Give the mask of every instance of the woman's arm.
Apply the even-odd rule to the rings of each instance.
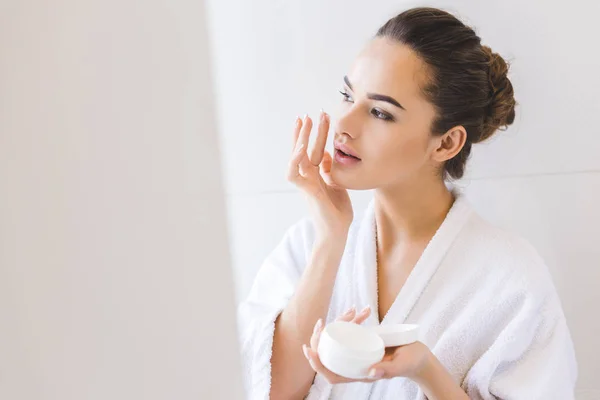
[[[312,368],[326,379],[329,383],[334,384],[352,382],[372,382],[382,379],[391,379],[397,377],[406,377],[416,382],[421,388],[429,400],[469,400],[468,396],[456,382],[437,358],[425,344],[419,341],[406,345],[387,349],[383,361],[377,363],[371,367],[368,378],[362,379],[350,379],[339,376],[323,366],[316,350],[323,327],[315,327],[315,332],[311,340],[312,347],[306,350],[306,355]]]
[[[314,245],[310,262],[303,274],[296,291],[276,321],[271,362],[272,379],[271,388],[271,399],[301,399],[305,397],[309,390],[315,374],[302,353],[302,345],[309,342],[312,335],[315,322],[320,319],[325,319],[331,298],[338,267],[344,250],[346,239],[345,235],[338,236]]]
[[[422,369],[417,373],[413,379],[420,387],[429,400],[469,400],[468,396],[463,390],[455,381],[435,355],[430,350]]]
[[[299,188],[307,195],[316,237],[310,260],[290,301],[276,319],[271,360],[271,399],[303,399],[308,392],[314,378],[314,372],[304,358],[301,345],[309,342],[312,335],[315,322],[326,317],[333,290],[335,280],[353,217],[352,205],[347,190],[334,185],[330,175],[333,158],[325,150],[330,123],[328,114],[321,112],[317,137],[310,156],[307,152],[313,122],[307,115],[303,120],[297,119],[294,132],[294,151],[288,167],[288,180]]]

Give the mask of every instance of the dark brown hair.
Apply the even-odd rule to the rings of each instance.
[[[448,12],[434,8],[412,8],[390,19],[378,31],[375,37],[385,37],[409,46],[427,65],[429,78],[423,90],[426,97],[436,108],[437,116],[431,128],[433,134],[443,134],[453,127],[462,125],[467,133],[467,140],[462,150],[453,158],[447,161],[444,167],[446,177],[457,179],[462,177],[472,144],[480,142],[488,138],[498,129],[505,128],[514,122],[516,104],[512,85],[507,76],[509,66],[503,58],[488,47],[481,44],[481,39],[472,29]]]

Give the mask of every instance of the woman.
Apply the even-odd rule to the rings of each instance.
[[[308,196],[312,217],[293,226],[261,267],[248,298],[240,305],[239,318],[247,387],[251,399],[562,399],[572,399],[577,372],[572,341],[553,282],[544,263],[526,241],[494,227],[475,214],[461,194],[447,187],[445,180],[461,178],[473,143],[481,142],[514,121],[516,104],[506,62],[482,43],[473,30],[448,13],[434,8],[413,8],[389,20],[363,50],[344,79],[342,113],[334,127],[334,157],[324,150],[330,123],[329,115],[321,113],[314,148],[307,151],[312,122],[309,117],[297,120],[288,178]],[[321,364],[316,349],[325,324],[337,319],[372,325],[394,323],[419,323],[422,341],[386,350],[385,360],[373,366],[368,379],[354,381],[335,375]],[[361,218],[355,218],[346,189],[376,189],[373,200]],[[358,312],[352,305],[366,306]]]

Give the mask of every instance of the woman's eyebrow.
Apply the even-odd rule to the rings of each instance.
[[[375,100],[387,102],[404,110],[406,110],[399,102],[392,97],[386,95],[371,93],[367,93],[367,97],[370,99]],[[353,88],[347,76],[344,76],[344,81],[348,87],[352,90],[353,90]]]

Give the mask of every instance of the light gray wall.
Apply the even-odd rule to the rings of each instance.
[[[77,1],[4,0],[0,5],[0,399],[15,400],[200,399],[242,399],[235,334],[233,285],[228,255],[223,186],[220,177],[219,164],[203,2],[188,0],[107,0]]]

